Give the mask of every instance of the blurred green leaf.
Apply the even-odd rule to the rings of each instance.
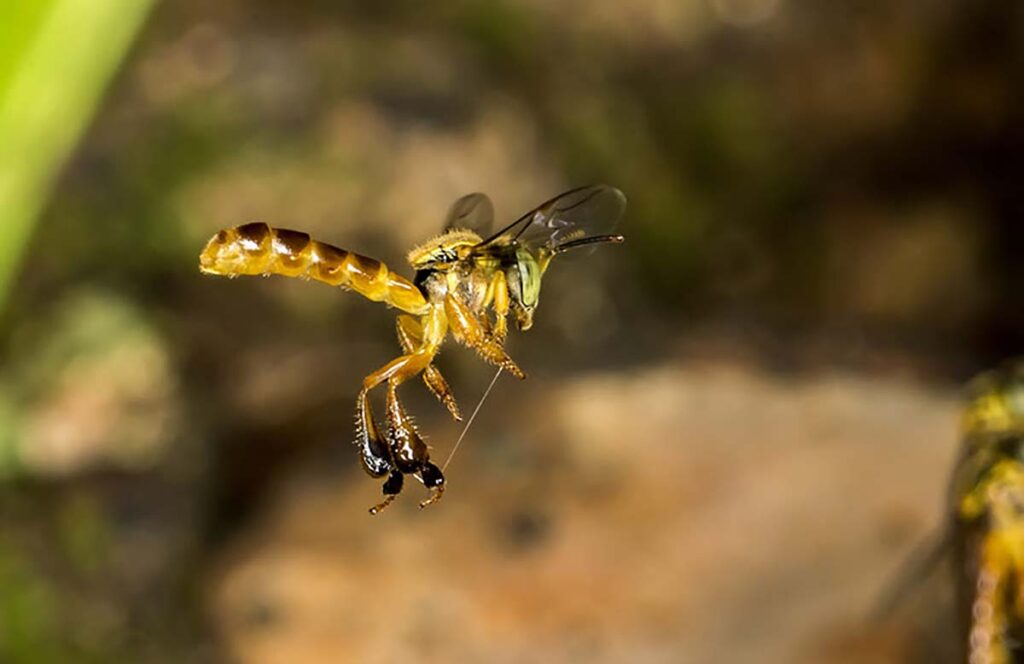
[[[52,586],[12,549],[0,541],[0,581],[5,592],[0,593],[0,624],[4,625],[0,636],[0,661],[16,663],[53,662],[61,660],[65,654],[57,638],[58,632],[56,610],[57,600]]]
[[[18,0],[0,5],[0,192],[0,309],[5,303],[20,258],[56,173],[93,113],[103,91],[152,5],[152,0]]]

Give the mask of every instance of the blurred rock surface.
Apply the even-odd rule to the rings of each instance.
[[[372,519],[364,510],[377,498],[377,483],[353,475],[338,483],[309,468],[279,491],[270,509],[226,549],[210,600],[218,630],[239,662],[544,662],[860,662],[905,661],[910,633],[868,626],[867,614],[900,560],[928,532],[943,497],[942,477],[955,448],[956,402],[952,397],[900,381],[871,381],[835,373],[790,379],[728,365],[645,368],[625,374],[594,374],[556,384],[511,386],[531,393],[525,404],[506,410],[493,401],[486,408],[503,411],[476,429],[449,471],[450,488],[443,502],[422,513],[414,507],[422,488],[413,485],[387,513]]]

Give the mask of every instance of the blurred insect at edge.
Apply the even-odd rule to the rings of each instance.
[[[969,383],[967,401],[962,417],[962,443],[950,482],[946,525],[942,533],[920,548],[906,563],[898,579],[877,609],[877,618],[884,619],[907,600],[943,559],[952,562],[958,623],[956,651],[962,660],[971,664],[999,664],[1024,661],[1024,359],[977,376]]]
[[[408,259],[415,273],[411,282],[374,259],[311,239],[307,233],[271,227],[258,221],[218,232],[201,252],[199,266],[203,273],[225,276],[273,274],[315,280],[346,289],[403,311],[397,318],[397,335],[403,354],[367,376],[356,400],[356,442],[364,470],[373,478],[387,477],[383,484],[384,500],[369,510],[377,515],[401,492],[405,475],[412,475],[431,492],[419,507],[430,505],[442,496],[445,480],[441,469],[430,460],[429,449],[397,396],[397,386],[417,374],[457,421],[463,419],[452,392],[433,361],[449,331],[458,342],[474,350],[483,360],[523,380],[525,374],[504,350],[508,316],[511,312],[519,330],[530,330],[543,276],[554,256],[594,244],[624,242],[624,237],[604,232],[614,227],[625,209],[626,199],[620,190],[602,184],[576,188],[550,199],[492,235],[493,206],[486,194],[472,193],[457,200],[448,213],[444,233],[409,252]],[[379,428],[367,396],[371,390],[386,382],[385,429]]]
[[[954,470],[951,486],[951,539],[953,543],[958,607],[962,627],[961,646],[971,664],[1024,661],[1024,362],[1019,361],[976,377],[969,386],[970,397],[963,419],[963,440],[960,458]]]

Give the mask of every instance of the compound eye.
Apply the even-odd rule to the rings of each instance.
[[[533,256],[520,256],[517,262],[518,269],[519,289],[522,304],[528,309],[534,308],[539,300],[540,281],[541,277],[538,264],[532,257]]]

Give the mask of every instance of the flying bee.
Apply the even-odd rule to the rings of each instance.
[[[961,445],[949,484],[945,527],[906,561],[900,575],[876,608],[876,617],[884,619],[913,595],[912,590],[924,591],[924,583],[942,560],[952,563],[959,626],[955,648],[962,661],[972,664],[1003,664],[1024,661],[1024,359],[978,375],[968,384],[966,401],[961,420]],[[945,647],[928,653],[929,662],[941,653],[944,661],[950,654]],[[940,646],[932,640],[926,644],[932,648]]]
[[[953,545],[959,610],[962,625],[961,642],[968,662],[997,664],[1024,660],[1024,361],[980,375],[970,383],[970,397],[963,419],[964,436],[960,458],[955,468],[951,484],[951,541]]]
[[[526,375],[504,350],[510,312],[520,330],[530,330],[538,303],[542,278],[554,257],[581,247],[625,241],[621,235],[601,233],[615,225],[625,208],[626,199],[620,190],[599,184],[573,189],[550,199],[492,235],[487,233],[493,218],[493,205],[485,194],[473,193],[456,200],[448,214],[444,233],[409,252],[408,260],[415,273],[411,282],[376,260],[311,239],[307,233],[274,228],[259,222],[220,231],[206,244],[198,264],[203,273],[226,276],[274,274],[316,280],[356,292],[373,301],[383,302],[404,312],[397,316],[397,335],[403,354],[364,378],[356,403],[356,443],[364,470],[373,478],[383,478],[384,500],[369,510],[377,515],[402,491],[405,475],[414,475],[431,493],[420,505],[421,509],[441,499],[446,483],[441,469],[430,460],[429,449],[397,396],[398,385],[418,374],[455,420],[462,420],[454,395],[433,361],[448,333],[488,362],[523,380]],[[369,391],[386,383],[385,428],[379,427],[368,399]]]

